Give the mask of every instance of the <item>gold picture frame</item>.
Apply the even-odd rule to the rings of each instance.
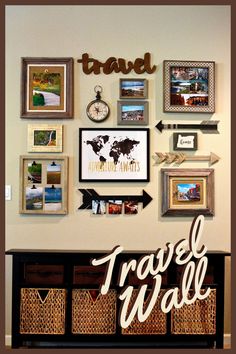
[[[63,125],[55,125],[43,124],[39,125],[33,124],[28,124],[28,152],[40,152],[38,153],[45,152],[54,153],[63,151]]]

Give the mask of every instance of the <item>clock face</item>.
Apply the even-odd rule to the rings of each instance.
[[[104,120],[108,117],[109,113],[109,108],[107,104],[104,101],[100,100],[94,100],[96,101],[92,101],[87,107],[87,114],[90,119],[96,122],[100,122]]]

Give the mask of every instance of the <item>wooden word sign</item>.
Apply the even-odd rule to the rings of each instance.
[[[113,71],[117,73],[122,72],[120,73],[126,74],[130,73],[133,69],[137,74],[141,74],[145,73],[152,74],[156,69],[156,65],[151,66],[150,59],[150,53],[145,53],[143,58],[136,58],[134,62],[129,61],[126,63],[125,59],[121,58],[110,57],[103,63],[95,59],[89,57],[89,54],[85,53],[82,55],[82,59],[78,59],[77,62],[82,63],[83,73],[88,74],[93,73],[97,75],[101,73],[101,69],[103,69],[103,73],[107,75],[112,73]]]

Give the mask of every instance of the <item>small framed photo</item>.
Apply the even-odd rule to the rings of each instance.
[[[92,200],[92,213],[96,215],[102,215],[106,214],[106,201],[102,200]]]
[[[62,152],[63,148],[63,125],[33,125],[29,124],[28,127],[28,152]]]
[[[215,62],[197,61],[173,61],[165,60],[163,64],[164,76],[164,112],[170,112],[215,113]]]
[[[118,125],[148,125],[148,102],[146,101],[118,101],[117,112],[118,116],[117,117],[117,121]]]
[[[120,79],[120,98],[123,99],[145,99],[148,97],[148,93],[147,80],[145,79]]]
[[[138,201],[132,200],[128,200],[124,201],[124,214],[130,215],[137,214],[138,214]]]
[[[108,203],[108,213],[111,214],[122,214],[122,208],[123,204],[122,200],[109,200]]]
[[[27,57],[22,59],[21,84],[21,118],[73,118],[73,58],[31,58]]]
[[[210,216],[214,215],[214,169],[161,169],[162,181],[162,216],[191,216],[200,214]]]
[[[149,128],[79,128],[79,182],[148,182],[150,177],[149,146]]]
[[[68,163],[68,157],[63,156],[59,157],[54,155],[47,156],[39,155],[33,156],[20,156],[20,214],[67,214],[67,197]]]
[[[198,147],[198,137],[197,133],[186,133],[181,132],[179,133],[173,133],[173,150],[177,151],[178,150],[189,150],[196,151]]]

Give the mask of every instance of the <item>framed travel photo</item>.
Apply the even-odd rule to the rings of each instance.
[[[165,60],[163,63],[164,89],[164,112],[170,112],[215,113],[215,62],[197,61],[175,61]]]
[[[117,124],[120,125],[147,125],[148,123],[148,102],[146,101],[118,101],[117,104]]]
[[[63,125],[49,125],[45,124],[39,125],[33,124],[32,126],[31,123],[28,127],[28,152],[62,152],[63,148]]]
[[[161,184],[162,192],[162,216],[189,216],[201,214],[210,216],[214,216],[214,169],[161,169],[161,174],[162,180]]]
[[[124,78],[120,79],[120,98],[123,99],[144,99],[148,97],[148,89],[147,80],[145,79],[122,79]]]
[[[145,182],[149,181],[149,128],[131,128],[127,129],[123,128],[105,128],[101,129],[91,128],[79,128],[79,182]]]
[[[31,58],[27,57],[22,59],[21,80],[21,118],[73,118],[73,58]]]
[[[198,137],[197,133],[189,133],[182,132],[178,133],[173,133],[173,150],[177,151],[178,150],[196,151],[198,147]]]
[[[67,214],[68,212],[67,190],[68,186],[68,156],[63,156],[59,157],[55,155],[36,155],[30,156],[20,156],[20,214]]]

